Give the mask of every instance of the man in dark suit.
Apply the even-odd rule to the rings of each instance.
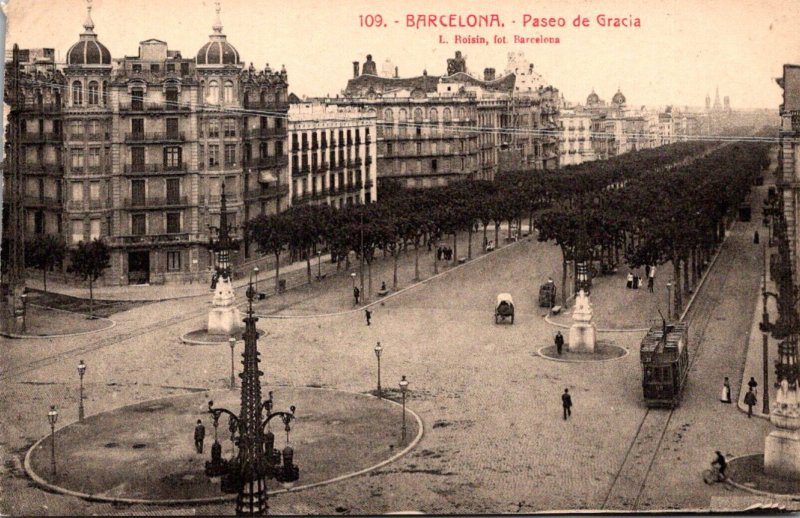
[[[571,397],[567,388],[566,387],[562,396],[563,416],[564,420],[571,416],[571,410],[572,404]]]
[[[205,434],[205,430],[204,426],[200,420],[198,420],[195,428],[194,435],[195,446],[198,453],[203,453],[203,445]]]
[[[559,330],[555,336],[555,345],[557,350],[557,354],[561,355],[564,343],[564,339],[562,334],[561,334]]]

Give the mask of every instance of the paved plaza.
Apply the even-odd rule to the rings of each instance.
[[[424,421],[424,438],[409,454],[368,474],[329,485],[276,496],[269,501],[274,513],[375,514],[411,509],[432,513],[490,513],[603,508],[612,510],[711,509],[713,499],[732,495],[724,486],[706,486],[700,477],[717,449],[734,456],[761,452],[769,426],[763,419],[749,419],[735,406],[717,401],[723,377],[730,377],[735,398],[739,393],[761,273],[760,248],[752,244],[752,232],[760,226],[760,216],[750,223],[735,223],[690,311],[692,366],[682,404],[652,438],[642,431],[659,411],[648,412],[642,402],[638,346],[644,332],[601,332],[599,339],[627,350],[627,355],[606,362],[557,362],[541,357],[537,351],[551,345],[557,327],[546,322],[538,302],[538,286],[549,277],[560,279],[561,253],[555,245],[526,239],[461,266],[440,268],[441,275],[432,278],[432,258],[426,251],[420,261],[425,282],[413,284],[413,252],[400,259],[400,293],[374,300],[372,325],[366,325],[362,308],[353,306],[351,278],[346,274],[263,301],[258,306],[264,391],[277,387],[321,387],[356,393],[373,391],[376,381],[375,342],[382,342],[382,386],[395,389],[403,374],[410,380],[408,404]],[[2,513],[18,514],[106,514],[153,510],[138,506],[121,508],[43,491],[30,484],[19,465],[27,449],[49,431],[46,414],[50,404],[57,404],[63,424],[77,420],[78,394],[77,364],[81,358],[89,365],[85,380],[88,416],[156,398],[225,389],[229,379],[229,347],[181,345],[179,335],[203,326],[209,305],[205,297],[150,303],[112,316],[116,327],[81,337],[5,341],[0,397],[7,420],[2,439],[3,477]],[[599,315],[627,308],[620,328],[639,321],[644,328],[657,317],[656,302],[667,297],[659,284],[654,294],[626,289],[617,276],[599,278],[591,300]],[[514,325],[494,325],[494,301],[498,292],[511,292],[517,305]],[[373,286],[392,281],[392,260],[373,264]],[[232,514],[231,504],[186,506],[185,513]],[[573,415],[562,420],[560,395],[566,387],[573,395]],[[304,446],[295,446],[302,482],[318,478],[304,470]],[[635,502],[619,484],[629,479],[638,484]],[[342,457],[341,473],[357,467]],[[670,272],[662,266],[658,277],[666,282]],[[293,426],[301,434],[302,417]],[[184,430],[187,442],[193,429]]]

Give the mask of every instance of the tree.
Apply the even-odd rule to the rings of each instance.
[[[280,254],[289,241],[286,229],[285,218],[283,214],[260,215],[245,224],[245,231],[253,242],[257,244],[259,252],[264,253],[272,253],[275,258],[275,290],[278,294],[280,285],[279,279],[280,259]]]
[[[38,235],[31,241],[26,241],[26,264],[33,266],[42,270],[44,291],[47,292],[47,271],[52,268],[62,263],[66,254],[66,246],[62,239],[55,235],[48,234],[44,235]]]
[[[104,270],[110,266],[110,255],[108,246],[101,240],[94,239],[93,241],[87,244],[82,241],[80,241],[75,249],[70,250],[70,263],[69,271],[76,274],[81,277],[84,281],[89,280],[90,300],[89,316],[93,319],[93,284],[102,274]]]

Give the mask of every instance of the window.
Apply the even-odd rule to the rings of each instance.
[[[84,129],[84,125],[83,121],[70,121],[70,133],[74,138],[74,140],[81,139],[83,138]]]
[[[216,119],[212,119],[208,121],[208,137],[213,138],[219,138],[219,121]]]
[[[177,118],[166,118],[166,134],[167,138],[176,139],[179,137],[179,124]]]
[[[84,222],[81,220],[73,220],[71,223],[71,235],[72,243],[76,244],[84,240]]]
[[[158,74],[160,70],[160,68],[159,64],[151,64],[150,69],[151,73],[156,74]]]
[[[131,151],[132,171],[143,171],[145,163],[145,149],[142,147],[131,147]]]
[[[166,198],[168,204],[175,204],[179,203],[180,195],[180,178],[168,178],[166,181]]]
[[[181,229],[180,223],[181,217],[180,219],[181,213],[177,212],[166,213],[166,233],[171,234],[180,233]]]
[[[168,88],[165,93],[166,102],[167,108],[174,109],[178,108],[178,90],[175,88]]]
[[[225,156],[225,166],[234,166],[236,163],[236,144],[225,144],[224,150]]]
[[[166,169],[177,169],[181,168],[182,162],[182,147],[173,146],[164,148],[164,165]]]
[[[44,215],[43,211],[39,210],[34,213],[34,232],[37,234],[45,234],[45,222]]]
[[[438,112],[436,108],[431,108],[429,114],[429,118],[431,122],[437,122],[438,120]]]
[[[136,139],[143,139],[144,129],[144,119],[138,118],[131,118],[131,132],[135,140]]]
[[[414,121],[417,122],[421,122],[423,119],[422,109],[417,107],[414,111]]]
[[[391,143],[387,143],[387,150],[386,154],[390,157],[393,153],[393,144]]]
[[[131,201],[132,205],[136,206],[140,206],[145,204],[146,196],[146,185],[145,180],[141,179],[131,180]]]
[[[166,64],[166,71],[169,72],[175,72],[175,64],[173,63],[168,63],[170,64]]]
[[[88,85],[88,105],[99,105],[99,83],[95,81],[91,81]]]
[[[208,165],[213,167],[219,165],[219,145],[208,145]]]
[[[282,141],[278,141],[274,143],[275,155],[279,157],[283,155],[283,143]]]
[[[405,109],[400,109],[399,114],[399,120],[401,123],[406,121],[407,119],[407,113]]]
[[[229,118],[224,120],[224,137],[236,137],[236,119]]]
[[[90,240],[100,239],[101,235],[101,219],[92,219],[90,222]]]
[[[267,147],[267,143],[262,141],[259,145],[259,157],[262,159],[267,158],[268,154]]]
[[[83,201],[83,186],[82,182],[71,182],[71,199],[75,202],[79,202]]]
[[[74,81],[72,84],[72,93],[73,105],[82,105],[83,101],[83,92],[82,83],[79,81]]]
[[[141,64],[133,64],[132,67],[132,71],[135,73],[140,73],[142,70]]]
[[[213,80],[208,83],[207,96],[207,101],[213,104],[219,103],[219,83]]]
[[[181,271],[181,251],[171,251],[167,253],[167,267],[168,271]]]
[[[232,81],[226,81],[224,85],[224,103],[233,103],[233,94],[234,86]]]
[[[90,200],[93,201],[99,201],[100,199],[100,182],[90,182]]]
[[[449,108],[445,108],[443,111],[443,118],[444,122],[450,122],[451,120],[451,111]]]
[[[84,149],[73,149],[71,152],[71,165],[73,170],[81,170],[84,165]]]
[[[131,110],[138,111],[142,111],[144,108],[144,92],[141,88],[136,88],[131,90]]]
[[[131,229],[132,235],[136,235],[140,236],[142,235],[146,235],[146,214],[131,214]]]
[[[422,153],[422,143],[418,142],[416,144],[416,151],[417,155],[421,155]]]
[[[96,168],[100,166],[100,148],[89,148],[88,157],[88,166]]]

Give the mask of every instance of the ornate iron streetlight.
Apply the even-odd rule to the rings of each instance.
[[[253,269],[253,272],[255,276],[255,291],[258,292],[258,277],[259,269],[256,265]]]
[[[77,367],[80,379],[80,391],[79,414],[79,421],[83,422],[84,418],[84,388],[83,381],[84,375],[86,371],[86,364],[81,359]]]
[[[236,386],[235,381],[234,353],[235,351],[236,339],[233,337],[229,337],[229,344],[231,352],[231,367],[230,382],[230,386],[231,390],[234,390]]]
[[[215,408],[212,400],[208,404],[208,412],[212,414],[215,437],[211,450],[211,461],[206,463],[205,470],[207,477],[221,476],[222,492],[237,493],[236,508],[237,515],[265,515],[268,509],[267,480],[274,478],[288,487],[299,478],[299,469],[293,462],[293,449],[288,445],[281,451],[274,448],[275,436],[269,429],[269,423],[273,418],[280,417],[289,441],[290,423],[294,418],[295,407],[291,406],[289,412],[273,412],[272,391],[262,404],[260,376],[264,373],[259,370],[258,334],[255,326],[258,319],[254,316],[252,304],[256,294],[251,281],[247,291],[249,305],[244,336],[243,371],[241,375],[241,408],[238,416],[226,408]],[[229,460],[222,459],[222,448],[217,439],[217,428],[221,414],[228,414],[231,439],[237,449],[235,456]]]
[[[377,394],[379,399],[382,399],[381,378],[380,357],[381,359],[382,348],[380,342],[378,342],[374,349],[375,354],[377,359]]]
[[[406,377],[404,374],[399,384],[402,396],[402,433],[401,443],[405,445],[406,439],[406,413],[405,408],[406,394],[409,383],[406,379]]]
[[[50,410],[48,413],[48,420],[50,424],[51,428],[51,467],[52,475],[55,476],[56,474],[56,466],[55,447],[54,430],[58,417],[58,412],[56,409],[55,405],[51,405]]]
[[[232,251],[237,250],[239,245],[238,240],[230,236],[235,233],[236,227],[228,223],[227,218],[227,204],[224,181],[221,186],[220,211],[220,220],[219,227],[209,226],[209,249],[214,252],[216,265],[215,265],[217,276],[221,278],[229,278],[231,274],[231,255]],[[214,237],[215,232],[217,237]]]

